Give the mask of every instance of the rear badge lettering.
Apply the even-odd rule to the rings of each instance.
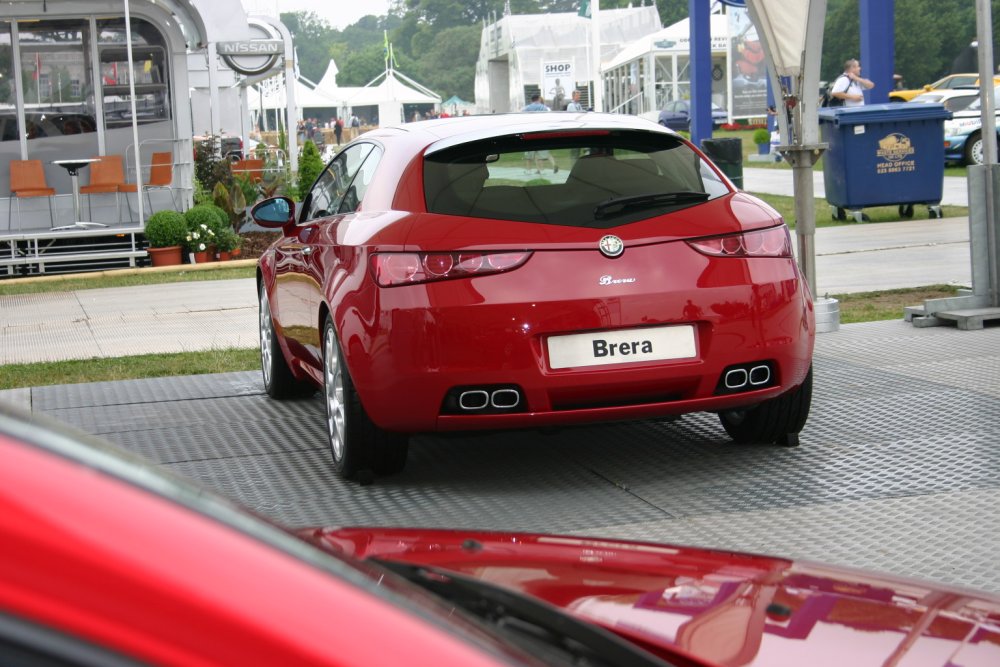
[[[599,282],[600,285],[608,285],[627,284],[636,282],[636,278],[614,278],[609,275],[604,275],[600,277]]]
[[[593,355],[595,358],[606,357],[612,357],[618,355],[627,356],[633,354],[653,354],[653,349],[652,342],[648,340],[638,341],[632,341],[617,343],[610,343],[602,339],[597,339],[593,341]]]

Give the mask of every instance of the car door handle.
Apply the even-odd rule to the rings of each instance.
[[[278,249],[286,253],[295,253],[310,254],[312,251],[312,246],[304,245],[297,243],[280,245]]]

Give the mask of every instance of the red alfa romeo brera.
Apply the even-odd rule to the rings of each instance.
[[[589,113],[532,113],[441,119],[368,132],[346,146],[325,168],[300,206],[284,196],[265,200],[252,209],[256,223],[282,232],[258,264],[262,366],[267,393],[278,399],[324,390],[334,465],[343,476],[395,473],[405,465],[409,433],[534,427],[668,416],[699,411],[718,412],[723,427],[735,441],[796,444],[811,405],[811,365],[815,328],[810,294],[793,258],[788,228],[770,205],[737,190],[699,150],[672,131],[635,117]]]

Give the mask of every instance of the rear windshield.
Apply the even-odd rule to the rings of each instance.
[[[636,131],[588,131],[509,136],[464,144],[428,155],[423,165],[427,211],[443,214],[601,228],[617,226],[708,201],[730,192],[716,174],[694,151],[673,135]]]

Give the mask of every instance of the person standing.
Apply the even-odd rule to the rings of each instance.
[[[548,161],[552,168],[554,173],[557,173],[559,169],[557,162],[548,150],[540,150],[538,151],[530,151],[524,153],[526,171],[530,170],[531,165],[534,165],[536,173],[541,174],[541,161]],[[544,104],[541,100],[540,94],[536,93],[531,96],[531,103],[522,108],[522,112],[549,112],[550,108]]]
[[[529,104],[522,108],[522,112],[546,112],[550,111],[550,108],[544,104],[541,100],[540,94],[536,93],[531,96]]]
[[[842,100],[845,107],[855,107],[864,105],[864,90],[874,88],[874,82],[861,76],[861,65],[857,59],[850,59],[845,62],[844,71],[834,82],[830,92],[831,97]]]
[[[583,112],[584,108],[580,102],[580,94],[579,90],[573,90],[571,96],[571,100],[566,107],[566,111],[577,112]]]
[[[562,103],[565,96],[565,89],[561,84],[559,79],[555,79],[555,85],[549,92],[549,96],[553,103],[553,108],[558,111],[562,109]]]
[[[340,146],[343,132],[343,121],[341,118],[337,118],[334,124],[334,132],[336,140],[337,145]]]

